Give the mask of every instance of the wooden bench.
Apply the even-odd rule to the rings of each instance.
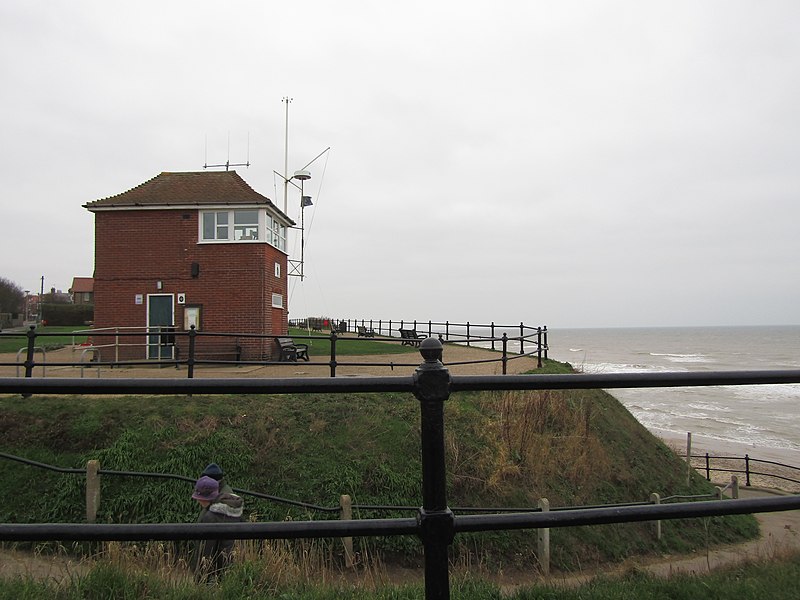
[[[413,329],[403,329],[399,329],[402,340],[401,345],[408,345],[418,347],[422,339],[426,337],[419,334]]]
[[[281,337],[276,339],[280,349],[279,362],[296,362],[299,360],[309,361],[308,348],[308,344],[297,344],[290,338]]]
[[[364,326],[357,326],[357,331],[358,337],[375,337],[375,331],[372,329],[368,329]]]

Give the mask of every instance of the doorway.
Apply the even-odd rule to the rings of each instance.
[[[174,356],[175,341],[174,310],[174,294],[155,294],[148,295],[147,316],[148,331],[147,358],[153,360],[172,360]]]

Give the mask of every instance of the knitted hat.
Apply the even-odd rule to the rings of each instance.
[[[192,497],[192,499],[198,500],[213,501],[219,494],[219,483],[214,479],[207,476],[202,476],[196,483]]]
[[[204,470],[200,475],[210,477],[218,481],[222,479],[224,475],[223,470],[215,463],[210,463]]]

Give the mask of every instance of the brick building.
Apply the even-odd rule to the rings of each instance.
[[[272,335],[287,334],[287,228],[295,224],[266,197],[253,190],[235,171],[170,173],[164,172],[134,188],[114,196],[87,203],[84,207],[95,215],[94,328],[124,328],[149,334],[123,340],[114,350],[121,360],[166,359],[186,351],[186,337],[169,335],[173,330],[184,331],[194,324],[198,331]],[[212,354],[229,360],[240,348],[242,361],[272,357],[275,345],[272,339],[221,337],[198,337],[198,354]],[[112,338],[95,338],[97,346],[107,345]],[[111,359],[110,350],[102,349],[104,361]]]
[[[94,280],[90,277],[74,277],[72,284],[68,291],[71,297],[72,303],[78,305],[89,305],[93,304],[93,298],[94,294],[93,289]]]

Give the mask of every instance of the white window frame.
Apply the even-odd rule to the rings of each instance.
[[[234,208],[226,207],[210,207],[199,211],[198,228],[198,242],[203,244],[236,243],[267,243],[286,253],[287,249],[287,225],[282,221],[276,218],[263,208],[243,207]],[[236,223],[236,214],[245,211],[257,211],[257,222]],[[247,239],[236,239],[237,227],[243,230],[248,227],[252,230],[257,227],[257,236]],[[214,215],[214,223],[213,228],[214,238],[204,238],[205,230],[204,226],[207,215]],[[218,221],[218,215],[223,213],[227,214],[227,223],[220,225]],[[217,237],[222,227],[226,229],[226,238]]]
[[[277,219],[270,215],[267,215],[268,236],[267,241],[273,246],[285,252],[286,252],[286,225]]]
[[[283,295],[281,294],[276,293],[272,293],[272,307],[281,309],[284,308],[283,303]]]

